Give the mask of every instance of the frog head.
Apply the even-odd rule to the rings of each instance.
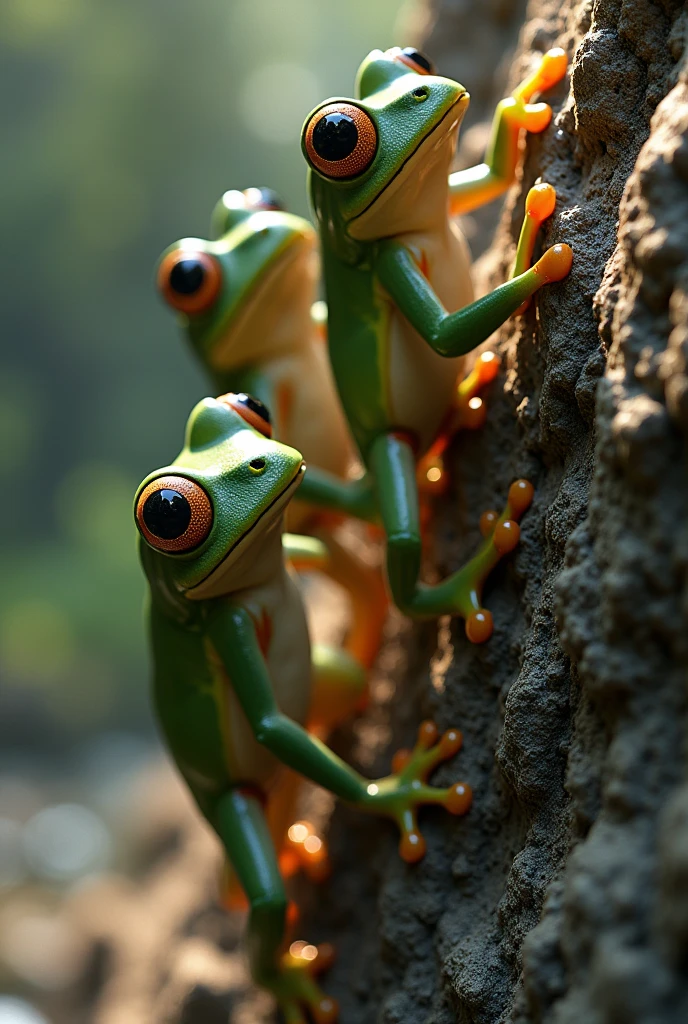
[[[426,230],[440,217],[446,220],[449,166],[455,150],[459,126],[468,105],[469,95],[461,84],[436,75],[430,60],[413,48],[371,51],[358,70],[355,99],[332,98],[319,105],[307,118],[302,133],[302,148],[310,169],[310,189],[313,208],[327,241],[339,257],[353,263],[360,258],[360,242],[371,241],[409,231]]]
[[[284,511],[301,480],[306,466],[299,452],[271,439],[269,416],[263,404],[245,394],[227,394],[217,399],[205,398],[193,410],[187,424],[184,447],[173,463],[152,473],[141,483],[135,499],[135,520],[142,538],[142,560],[148,576],[173,601],[181,596],[196,601],[226,594],[251,584],[258,565],[263,573],[275,571],[281,558],[281,522]],[[266,566],[266,551],[273,562]]]
[[[310,222],[286,212],[275,193],[267,189],[250,188],[243,192],[232,190],[224,194],[212,216],[211,239],[185,238],[174,243],[163,254],[158,264],[157,283],[164,300],[176,311],[191,344],[205,366],[214,371],[228,371],[247,363],[281,353],[285,346],[303,343],[307,335],[303,328],[303,318],[308,317],[317,273],[316,236]]]

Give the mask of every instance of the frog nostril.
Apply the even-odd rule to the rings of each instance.
[[[429,90],[426,86],[415,88],[412,92],[413,97],[418,101],[421,102],[427,99],[429,95]]]
[[[267,464],[265,458],[255,458],[249,462],[249,467],[252,472],[256,474],[262,473],[265,469]]]

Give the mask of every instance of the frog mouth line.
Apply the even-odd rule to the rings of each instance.
[[[441,128],[446,119],[450,117],[454,111],[456,106],[462,102],[468,95],[468,91],[464,89],[457,97],[443,117],[425,134],[399,167],[384,187],[371,201],[366,207],[349,222],[351,226],[361,217],[365,214],[374,206],[393,184],[403,171],[407,164],[413,159],[416,154],[430,137]]]
[[[203,599],[207,596],[207,591],[238,559],[249,545],[255,530],[259,525],[280,503],[286,505],[292,493],[299,485],[306,470],[306,463],[302,461],[295,475],[284,488],[263,511],[255,521],[239,538],[232,546],[219,563],[201,580],[186,592],[186,597],[191,600]]]

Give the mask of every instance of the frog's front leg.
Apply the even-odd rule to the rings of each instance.
[[[387,567],[389,584],[396,606],[413,618],[433,618],[445,614],[464,617],[468,639],[476,643],[484,642],[492,633],[492,615],[482,605],[482,591],[486,578],[502,557],[514,548],[519,538],[518,520],[532,500],[533,488],[527,481],[516,481],[510,488],[508,502],[501,515],[487,512],[480,524],[485,540],[476,554],[467,564],[439,584],[427,585],[419,581],[421,557],[421,534],[414,454],[409,442],[397,434],[390,433],[378,437],[371,448],[371,461],[378,488],[378,498],[387,537]]]
[[[533,267],[507,281],[488,294],[453,313],[448,313],[438,298],[431,285],[420,271],[411,251],[399,242],[389,240],[380,244],[375,263],[375,269],[380,282],[409,322],[438,354],[448,357],[464,355],[483,342],[509,318],[528,299],[545,284],[561,280],[569,274],[573,257],[570,247],[564,243],[551,246]]]
[[[551,119],[552,109],[546,102],[530,103],[533,96],[552,87],[564,77],[568,61],[563,50],[556,48],[545,53],[536,71],[516,88],[512,96],[500,102],[494,116],[491,137],[484,163],[449,175],[450,210],[453,215],[464,214],[494,199],[504,192],[514,180],[519,157],[519,141],[522,128],[535,133],[545,130]]]
[[[299,492],[299,500],[318,507],[340,513],[369,522],[376,522],[378,515],[372,482],[367,473],[356,479],[342,479],[321,468],[308,465]]]
[[[390,817],[401,826],[417,806],[427,803],[440,803],[452,814],[466,813],[470,801],[465,799],[469,789],[462,784],[439,790],[418,784],[421,776],[412,771],[396,773],[384,779],[369,781],[344,762],[318,739],[280,712],[275,700],[270,679],[251,618],[242,607],[222,605],[210,611],[207,621],[208,634],[224,664],[232,686],[257,741],[286,765],[301,773],[358,809]],[[437,761],[452,756],[460,745],[444,741],[439,744]]]

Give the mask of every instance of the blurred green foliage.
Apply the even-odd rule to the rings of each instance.
[[[305,172],[299,145],[299,128],[309,108],[329,95],[350,94],[356,65],[369,48],[393,44],[401,0],[204,0],[5,0],[0,8],[0,80],[4,102],[1,223],[4,254],[2,275],[3,317],[0,371],[0,477],[4,498],[0,505],[0,668],[3,698],[21,716],[38,711],[52,724],[69,731],[148,722],[147,662],[141,616],[143,588],[135,551],[130,499],[140,478],[178,452],[187,413],[206,389],[174,323],[155,295],[152,270],[160,250],[180,236],[206,233],[211,208],[225,189],[264,184],[276,188],[296,212],[306,213]],[[17,716],[5,716],[5,741]]]

